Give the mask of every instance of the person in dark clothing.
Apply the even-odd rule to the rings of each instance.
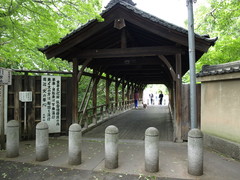
[[[159,95],[159,100],[161,106],[162,104],[163,96],[162,91],[161,91]]]

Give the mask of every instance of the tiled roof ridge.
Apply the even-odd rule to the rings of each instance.
[[[237,72],[240,72],[240,60],[236,61],[215,65],[206,65],[202,66],[202,70],[198,73],[196,75],[197,77],[201,77],[214,75],[225,74]]]
[[[122,2],[127,3],[133,6],[134,6],[137,4],[135,3],[131,0],[110,0],[110,1],[105,8],[108,8],[113,6],[118,3]]]

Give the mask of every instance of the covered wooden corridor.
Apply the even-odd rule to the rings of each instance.
[[[154,127],[158,129],[159,131],[160,141],[173,141],[173,127],[172,120],[170,116],[169,110],[167,106],[150,106],[146,109],[145,109],[141,107],[138,109],[134,109],[127,112],[119,115],[109,120],[89,131],[85,133],[84,133],[83,137],[86,138],[96,139],[100,138],[104,138],[104,133],[107,126],[111,125],[115,125],[119,130],[119,139],[136,140],[144,140],[145,132],[145,130],[149,127]]]
[[[72,80],[72,123],[77,123],[84,124],[90,116],[96,115],[98,108],[101,112],[105,111],[109,113],[111,109],[120,110],[128,108],[131,103],[131,95],[134,89],[138,89],[141,93],[148,84],[164,84],[168,88],[170,99],[170,106],[171,112],[174,118],[174,141],[182,141],[181,127],[182,119],[182,76],[189,70],[188,43],[188,30],[174,25],[140,10],[136,8],[136,4],[131,0],[111,0],[101,15],[105,20],[102,22],[92,20],[61,39],[59,43],[48,46],[40,50],[49,58],[61,58],[72,63],[73,67]],[[202,35],[195,34],[196,50],[196,61],[214,44],[217,38],[211,38],[207,35]],[[88,87],[82,102],[78,102],[80,81],[83,75],[87,75],[91,77]],[[98,105],[98,84],[101,79],[106,80],[105,99],[104,109]],[[109,97],[111,84],[115,84],[115,94],[114,101],[111,102]],[[91,114],[87,114],[87,106],[92,96],[92,110]],[[96,119],[94,119],[92,124],[96,123]],[[121,94],[121,98],[119,101],[119,94]],[[129,125],[125,123],[125,128]]]

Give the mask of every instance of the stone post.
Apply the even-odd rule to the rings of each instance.
[[[188,173],[192,175],[199,176],[203,175],[203,136],[202,132],[198,129],[193,129],[189,131],[188,136]]]
[[[8,158],[12,158],[20,156],[19,155],[19,122],[15,120],[12,120],[7,123],[6,141],[6,155]]]
[[[156,128],[152,127],[149,127],[145,132],[145,171],[147,172],[151,172],[151,173],[160,171],[159,170],[159,132]]]
[[[107,127],[105,131],[105,168],[112,169],[114,169],[118,167],[118,135],[119,133],[118,128],[112,125],[111,125]]]
[[[47,123],[43,122],[41,122],[37,124],[36,129],[36,161],[44,161],[49,159],[48,147],[49,143],[49,132]]]
[[[69,127],[69,134],[68,151],[68,163],[71,165],[77,165],[81,164],[81,149],[82,139],[81,126],[79,124],[75,123]]]

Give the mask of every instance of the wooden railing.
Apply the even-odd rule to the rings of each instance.
[[[82,110],[78,112],[78,123],[82,126],[83,130],[83,131],[87,129],[97,125],[97,124],[101,123],[107,119],[126,111],[132,108],[133,106],[133,100],[128,100],[130,101],[122,101],[117,103],[113,102],[109,104],[106,104],[95,107],[90,108],[85,110],[86,111]]]

